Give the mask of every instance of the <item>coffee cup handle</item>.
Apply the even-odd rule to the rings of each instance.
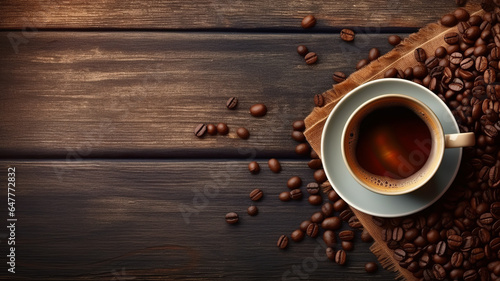
[[[475,134],[472,132],[466,132],[468,133],[447,134],[445,136],[445,147],[448,148],[454,148],[461,147],[474,146],[475,144]]]

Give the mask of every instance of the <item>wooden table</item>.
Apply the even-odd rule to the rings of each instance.
[[[369,276],[363,269],[365,262],[377,260],[357,234],[354,252],[348,253],[348,266],[342,267],[325,259],[323,243],[309,238],[301,243],[292,243],[285,252],[275,246],[280,234],[289,234],[318,209],[304,201],[283,203],[277,197],[291,175],[299,175],[305,183],[314,181],[306,159],[293,153],[296,142],[290,138],[292,121],[305,118],[314,106],[312,96],[331,88],[333,71],[353,72],[357,60],[367,57],[368,48],[377,47],[385,54],[393,47],[386,42],[389,34],[404,36],[454,10],[456,1],[367,1],[250,1],[206,0],[184,1],[120,1],[4,0],[0,6],[0,141],[3,226],[0,231],[1,280],[169,280],[173,279],[282,280],[392,280],[396,274],[383,270]],[[6,255],[10,255],[7,203],[7,167],[15,167],[15,274],[9,273]],[[232,130],[228,136],[207,136],[199,140],[193,134],[194,127],[201,122],[211,123],[226,122]],[[255,217],[246,216],[246,209],[251,203],[247,194],[256,187],[265,191],[265,199],[257,203],[260,213]],[[296,46],[304,44],[319,55],[318,63],[309,67],[296,52]],[[253,118],[247,113],[250,105],[263,102],[270,110],[264,118]],[[352,27],[358,33],[354,43],[341,42],[338,35],[343,27]],[[319,19],[316,28],[305,30],[300,27],[301,18],[312,13]],[[274,156],[282,162],[283,170],[279,175],[269,172],[266,161]],[[227,225],[223,216],[230,211],[238,212],[242,220],[238,225]],[[251,176],[246,167],[250,160],[261,162],[262,172]],[[240,99],[237,111],[227,110],[224,103],[231,95]],[[251,139],[241,140],[234,133],[240,125],[250,129]]]

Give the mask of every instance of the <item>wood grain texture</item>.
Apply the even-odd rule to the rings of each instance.
[[[361,242],[357,231],[354,251],[348,253],[348,266],[341,267],[325,259],[324,246],[320,241],[309,238],[300,243],[292,242],[285,252],[276,248],[276,241],[281,234],[290,234],[300,223],[321,208],[309,205],[306,199],[298,202],[280,202],[277,194],[288,189],[285,182],[291,175],[299,175],[305,183],[313,180],[312,173],[304,161],[282,161],[283,171],[276,175],[264,166],[260,174],[252,176],[247,169],[247,161],[132,161],[1,161],[1,171],[7,171],[7,167],[16,167],[16,179],[16,275],[8,275],[5,263],[1,265],[0,280],[8,276],[12,280],[138,280],[210,280],[223,278],[233,280],[369,280],[375,278],[379,280],[392,280],[395,274],[380,269],[377,274],[369,275],[363,269],[365,262],[377,260],[369,251],[370,243]],[[246,208],[252,204],[247,194],[254,188],[261,188],[265,194],[263,200],[256,202],[260,213],[254,217],[246,215]],[[231,211],[239,212],[241,219],[239,225],[228,225],[224,220],[225,214]],[[0,243],[2,256],[7,252],[6,243]],[[7,182],[6,173],[1,172],[0,181]],[[7,234],[5,229],[0,232],[3,241]],[[6,189],[1,189],[2,197],[6,195]],[[262,164],[266,160],[256,159]],[[343,228],[349,229],[345,222]]]
[[[206,158],[215,157],[245,157],[251,152],[262,156],[296,157],[293,151],[296,142],[290,138],[292,121],[306,117],[314,106],[313,96],[331,87],[333,82],[331,75],[337,70],[352,73],[358,59],[367,57],[369,48],[377,47],[384,53],[393,48],[387,42],[387,34],[371,34],[359,35],[353,44],[342,42],[337,35],[321,34],[177,33],[144,32],[41,32],[19,47],[19,53],[15,53],[4,33],[0,33],[0,87],[2,91],[0,99],[0,154],[4,157],[48,157],[71,158],[100,157],[190,157]],[[230,136],[207,136],[200,140],[192,133],[199,122],[215,123],[226,122],[230,128]],[[310,66],[295,52],[298,44],[306,44],[310,50],[318,53],[319,63]],[[268,114],[262,118],[253,118],[248,112],[250,105],[263,102],[268,106]],[[250,140],[240,140],[234,132],[241,126],[248,128],[251,135]],[[228,110],[224,105],[230,96],[239,97],[238,110]]]
[[[89,1],[77,0],[73,1],[51,0],[3,0],[0,6],[0,28],[14,29],[69,28],[123,28],[170,29],[262,29],[301,30],[300,23],[305,15],[314,14],[318,20],[316,31],[342,28],[349,26],[376,28],[421,27],[428,23],[436,21],[444,14],[449,13],[457,7],[454,0],[441,1],[429,0],[409,1],[397,0],[393,1],[379,0],[351,1],[312,1],[260,0],[256,1],[204,0],[184,1],[180,0],[166,1],[151,0],[115,1],[109,0]]]

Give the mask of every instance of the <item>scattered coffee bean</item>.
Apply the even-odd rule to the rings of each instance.
[[[250,135],[249,131],[245,128],[243,127],[239,127],[241,128],[238,128],[236,132],[238,136],[242,139],[248,139]]]
[[[310,195],[317,195],[319,193],[320,189],[318,184],[314,182],[312,182],[306,185],[308,186],[306,187],[307,191]]]
[[[366,243],[373,242],[373,239],[369,232],[365,229],[364,228],[361,234],[361,240],[364,242],[368,242]]]
[[[206,129],[207,128],[206,132],[210,135],[216,135],[217,133],[217,129],[215,125],[213,124],[207,124],[207,125]]]
[[[378,59],[380,55],[380,53],[379,49],[374,47],[369,50],[368,59],[371,61]]]
[[[388,38],[388,43],[393,46],[395,46],[399,44],[400,44],[401,40],[400,36],[396,35],[390,35]]]
[[[223,123],[219,123],[218,125],[217,123],[217,130],[218,134],[223,135],[227,135],[229,133],[229,129],[227,125],[228,124]]]
[[[319,232],[319,225],[316,223],[313,222],[309,224],[306,230],[306,234],[310,237],[314,238],[317,237],[317,236]]]
[[[291,200],[291,196],[290,192],[288,192],[284,191],[279,194],[279,199],[284,202],[290,201]]]
[[[257,215],[258,213],[258,208],[256,206],[252,205],[253,206],[249,206],[247,209],[247,211],[248,215],[253,216]]]
[[[305,235],[303,231],[300,229],[296,229],[296,230],[292,232],[291,237],[291,238],[294,242],[298,242],[302,241]]]
[[[316,94],[314,97],[314,102],[316,107],[323,107],[325,103],[324,98],[322,94]]]
[[[295,153],[299,155],[309,155],[311,150],[309,144],[305,143],[300,143],[302,144],[298,144],[295,149]]]
[[[306,54],[304,58],[306,63],[306,64],[311,65],[316,63],[318,59],[318,57],[316,53],[314,52],[310,52]]]
[[[342,221],[337,217],[328,217],[330,218],[325,218],[321,224],[321,226],[323,229],[330,230],[336,230],[340,228],[342,224]]]
[[[416,50],[415,48],[414,55],[417,62],[421,62],[422,63],[426,61],[427,57],[425,50],[421,48],[417,48]]]
[[[203,137],[207,130],[207,126],[204,124],[200,124],[198,125],[197,125],[194,131],[195,136],[200,138]]]
[[[352,241],[354,238],[354,232],[351,230],[346,230],[339,232],[339,238],[343,241]]]
[[[338,250],[335,255],[335,262],[340,265],[345,265],[346,261],[346,256],[347,256],[344,250]]]
[[[340,38],[344,41],[349,42],[354,40],[355,36],[355,32],[349,29],[342,29],[340,33]]]
[[[443,16],[440,21],[443,26],[450,27],[455,26],[458,22],[457,18],[452,14],[447,14]]]
[[[323,213],[321,212],[316,212],[311,215],[311,219],[310,219],[312,223],[316,223],[319,224],[323,221],[324,217]]]
[[[453,13],[453,14],[457,19],[459,21],[464,22],[469,20],[470,16],[469,12],[466,10],[462,8],[457,8]]]
[[[304,131],[305,129],[305,122],[302,120],[297,120],[292,123],[293,130],[300,131]]]
[[[230,224],[235,224],[239,221],[239,217],[237,213],[233,212],[229,212],[231,213],[227,213],[225,217],[227,223]]]
[[[261,104],[255,104],[250,107],[250,114],[255,117],[261,117],[265,116],[267,112],[267,108],[264,104],[260,103]]]
[[[306,29],[314,27],[316,23],[316,18],[312,15],[307,15],[302,19],[301,26]]]
[[[304,221],[302,221],[299,228],[301,230],[304,232],[306,232],[307,228],[311,222],[312,221],[306,220]]]
[[[449,32],[444,35],[444,40],[447,44],[452,45],[457,44],[459,41],[459,34],[455,32]]]
[[[296,189],[302,186],[302,181],[300,177],[296,176],[292,176],[287,182],[287,184],[288,188],[292,189]]]
[[[362,69],[364,67],[369,64],[370,61],[367,59],[361,59],[356,65],[356,70]]]
[[[351,241],[341,241],[341,246],[344,251],[352,251],[354,248],[354,243]]]
[[[336,241],[335,232],[334,232],[331,230],[325,230],[325,232],[323,234],[323,240],[328,247],[334,247],[336,243]]]
[[[303,195],[301,190],[299,189],[294,189],[289,192],[290,196],[290,198],[294,200],[298,200],[302,199]]]
[[[288,237],[285,235],[281,235],[278,240],[277,243],[278,248],[283,249],[287,248],[288,244]]]
[[[327,247],[326,250],[326,255],[329,260],[334,261],[335,259],[335,253],[336,253],[334,249],[331,247]]]
[[[292,139],[293,139],[298,142],[304,142],[306,141],[305,134],[304,136],[303,132],[299,131],[292,131],[292,135],[291,133]]]
[[[336,83],[340,83],[346,80],[347,78],[346,74],[342,72],[338,71],[336,73],[335,71],[332,77],[333,79]]]
[[[250,172],[250,173],[254,174],[258,174],[260,171],[260,165],[255,161],[253,161],[248,164],[248,168]]]
[[[281,170],[281,166],[280,162],[276,159],[275,158],[271,158],[268,162],[269,169],[273,172],[275,173],[279,173]]]
[[[304,45],[299,45],[297,48],[297,53],[301,56],[305,56],[308,52],[308,48]]]
[[[323,201],[322,197],[319,195],[310,195],[308,198],[308,202],[312,205],[318,206],[316,205],[321,205]]]
[[[369,273],[374,273],[378,271],[378,267],[376,263],[374,262],[370,262],[366,263],[364,267],[366,272]]]
[[[318,183],[322,183],[326,181],[327,179],[326,174],[324,170],[325,169],[319,169],[315,171],[313,176],[314,176],[315,181]]]
[[[320,159],[313,159],[308,162],[308,167],[312,169],[318,169],[322,168],[322,163]]]
[[[437,48],[436,48],[435,52],[435,56],[439,58],[444,58],[447,54],[446,48],[442,46],[441,46]],[[445,61],[447,61],[446,59]]]
[[[251,191],[249,196],[252,201],[258,201],[262,199],[263,195],[263,191],[259,189],[255,189]]]
[[[324,203],[321,208],[321,212],[323,213],[325,217],[329,217],[333,215],[334,211],[333,206],[334,205],[328,202],[326,203]]]
[[[340,199],[339,195],[337,194],[335,190],[330,190],[328,193],[328,198],[331,202],[335,202],[339,199]]]
[[[226,103],[226,107],[229,109],[234,109],[236,108],[238,103],[238,99],[236,97],[232,97],[228,99]]]

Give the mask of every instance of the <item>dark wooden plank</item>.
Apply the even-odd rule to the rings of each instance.
[[[306,117],[313,108],[313,95],[329,89],[333,82],[331,75],[338,70],[352,73],[357,60],[367,57],[368,49],[375,46],[384,53],[393,48],[387,42],[387,34],[359,35],[353,44],[343,42],[334,34],[278,34],[122,32],[44,32],[36,34],[27,44],[19,46],[19,54],[14,52],[4,33],[0,33],[0,119],[0,155],[4,157],[61,157],[65,158],[96,157],[244,157],[252,150],[264,156],[294,157],[293,147],[296,143],[290,137],[292,121]],[[206,137],[202,140],[194,137],[193,130],[199,122],[227,122],[231,129],[230,136]],[[309,67],[295,51],[298,44],[305,44],[319,55],[319,62]],[[264,102],[270,108],[266,117],[258,119],[250,116],[247,112],[251,104]],[[250,139],[245,141],[237,138],[235,131],[238,126],[247,126],[251,133]],[[238,111],[226,110],[225,102],[231,95],[240,99]]]
[[[18,29],[49,28],[107,28],[196,29],[232,28],[239,29],[300,29],[301,19],[308,14],[315,14],[318,19],[317,30],[324,30],[349,26],[376,27],[421,27],[428,23],[436,21],[444,14],[451,12],[456,6],[455,1],[436,1],[432,0],[410,1],[397,0],[393,1],[378,0],[352,1],[309,1],[301,0],[292,2],[283,0],[269,1],[218,0],[172,1],[137,0],[131,1],[120,1],[102,0],[98,1],[24,0],[4,0],[0,6],[0,28]],[[480,2],[476,0],[468,2]]]
[[[206,161],[18,161],[1,162],[0,182],[7,186],[7,167],[15,167],[15,208],[16,274],[8,274],[6,266],[7,244],[0,243],[2,261],[0,279],[19,280],[85,280],[89,279],[110,280],[129,280],[133,277],[137,280],[210,280],[222,278],[233,280],[327,280],[369,280],[373,278],[391,281],[395,274],[381,269],[374,275],[368,275],[363,268],[365,262],[377,260],[369,250],[370,243],[361,242],[357,231],[355,250],[348,253],[348,266],[341,267],[326,259],[322,242],[309,238],[299,244],[292,242],[288,250],[282,251],[275,246],[280,234],[290,234],[305,219],[321,208],[309,205],[305,199],[299,202],[282,202],[278,200],[278,193],[287,190],[286,181],[292,175],[300,175],[305,183],[312,180],[312,172],[303,161],[282,161],[283,171],[276,175],[264,167],[259,175],[251,175],[247,169],[247,161]],[[256,203],[261,212],[255,217],[246,215],[246,208],[252,203],[248,197],[249,192],[256,187],[263,189],[265,195],[262,201]],[[231,211],[239,212],[242,221],[237,225],[228,225],[224,220],[225,214]],[[3,208],[7,209],[6,188],[1,189]],[[7,236],[4,217],[1,238],[3,243]]]

